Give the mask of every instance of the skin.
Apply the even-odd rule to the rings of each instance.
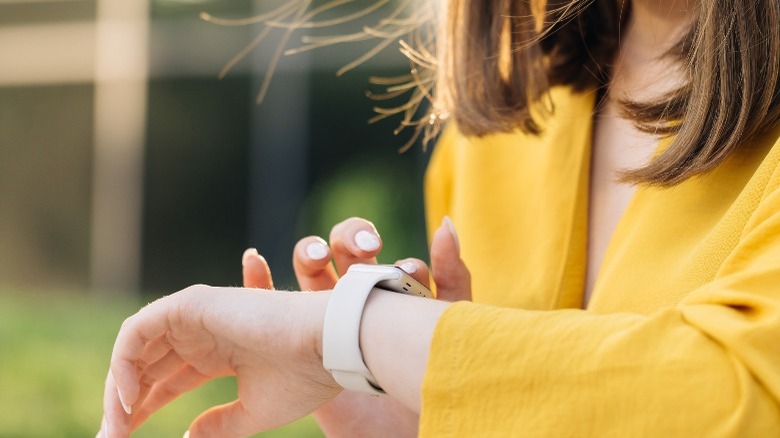
[[[375,256],[381,248],[367,253],[354,245],[354,237],[361,229],[377,233],[371,224],[361,219],[350,219],[334,227],[327,256],[317,261],[306,255],[307,244],[325,242],[313,236],[302,239],[295,247],[293,263],[302,288],[323,291],[294,293],[272,291],[272,278],[266,262],[256,251],[248,250],[242,259],[244,280],[251,288],[218,288],[196,285],[152,303],[124,322],[116,341],[104,397],[104,419],[98,436],[126,437],[152,414],[180,395],[216,377],[235,375],[239,383],[238,398],[235,402],[205,411],[189,427],[189,436],[240,437],[281,426],[314,411],[329,436],[376,436],[379,430],[410,436],[415,434],[419,409],[419,389],[424,371],[425,360],[400,377],[385,364],[395,355],[426,355],[435,323],[449,302],[428,300],[391,293],[372,293],[366,305],[360,332],[364,359],[390,396],[376,400],[364,395],[342,391],[321,364],[322,325],[330,291],[338,276],[354,263],[375,263]],[[438,290],[439,297],[452,300],[470,298],[470,277],[459,255],[457,240],[444,223],[435,234],[432,245],[433,279],[444,278]],[[397,264],[413,263],[417,269],[411,275],[424,284],[429,282],[427,265],[416,259],[404,259]],[[406,324],[394,317],[388,319],[388,315],[405,315]],[[387,331],[387,324],[398,327],[400,331]],[[436,269],[437,263],[447,264],[441,271]],[[279,348],[287,350],[287,354],[276,354]]]
[[[126,320],[117,334],[104,394],[104,419],[98,436],[124,438],[145,419],[178,396],[217,376],[236,375],[239,389],[237,401],[205,411],[190,425],[190,437],[239,437],[274,428],[316,411],[319,420],[328,433],[361,436],[360,422],[348,423],[342,409],[358,410],[362,400],[343,392],[321,364],[322,321],[333,281],[350,263],[372,261],[376,254],[353,247],[355,227],[365,226],[354,221],[334,227],[329,247],[335,263],[307,260],[296,251],[295,269],[305,288],[322,292],[273,292],[270,272],[260,256],[244,273],[247,285],[265,288],[218,288],[196,285],[150,304]],[[392,293],[374,292],[366,303],[360,329],[360,343],[365,363],[388,394],[387,400],[357,414],[367,421],[392,421],[393,417],[404,418],[404,431],[410,433],[420,408],[420,389],[434,328],[449,304],[442,300],[429,300]],[[606,245],[633,192],[617,184],[611,176],[627,163],[646,158],[652,142],[640,153],[619,145],[641,139],[608,103],[594,121],[593,192],[599,194],[591,200],[588,282],[590,291],[603,255]],[[692,10],[686,2],[667,0],[633,1],[634,16],[621,46],[615,77],[607,93],[611,96],[639,96],[657,91],[659,74],[652,75],[643,69],[654,68],[673,84],[675,80],[655,57],[659,43],[684,25]],[[436,233],[431,255],[433,275],[441,297],[464,299],[470,290],[467,272],[456,252],[457,242],[452,234],[440,228]]]
[[[621,116],[618,103],[623,99],[642,101],[675,89],[685,81],[671,61],[662,57],[678,40],[693,18],[693,3],[681,0],[647,0],[633,2],[631,20],[624,34],[605,98],[595,114],[592,147],[589,210],[588,260],[584,306],[586,306],[595,286],[596,280],[611,238],[618,223],[635,191],[635,186],[616,182],[617,171],[638,167],[647,162],[658,145],[658,140],[651,135],[639,131],[632,123]]]
[[[328,437],[390,436],[395,437],[416,436],[418,415],[391,397],[372,397],[366,394],[345,391],[314,412],[316,419]],[[373,224],[361,218],[350,218],[334,227],[330,234],[330,247],[318,236],[311,236],[301,239],[294,249],[293,264],[300,289],[317,291],[333,289],[338,278],[354,263],[375,264],[377,255],[382,249],[366,252],[355,245],[355,235],[362,230],[378,234]],[[445,223],[433,235],[431,253],[434,270],[433,279],[437,287],[438,298],[445,301],[470,300],[470,275],[463,262],[458,256],[459,251],[458,244]],[[243,268],[246,287],[248,279],[256,287],[271,288],[270,277],[254,276],[252,272],[267,272],[268,268],[264,259],[255,253],[244,259]],[[427,265],[419,259],[408,258],[394,262],[395,266],[415,266],[407,273],[429,288],[430,272]],[[305,249],[311,245],[321,245],[328,249],[324,257],[316,259],[311,258]]]

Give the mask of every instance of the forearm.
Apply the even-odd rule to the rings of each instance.
[[[390,292],[372,292],[367,300],[360,326],[360,346],[365,363],[384,390],[403,404],[419,414],[421,402],[421,386],[425,370],[434,329],[439,318],[450,303],[408,296]]]

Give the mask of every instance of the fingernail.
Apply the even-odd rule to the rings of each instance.
[[[458,253],[460,253],[460,245],[458,236],[454,225],[452,221],[449,217],[450,216],[444,216],[442,224],[447,226],[448,229],[454,240],[455,240],[456,246]]]
[[[126,403],[124,399],[118,384],[116,385],[117,393],[117,394],[125,412],[129,415],[133,412],[132,411],[131,406]],[[116,383],[116,379],[114,376],[114,380]]]
[[[102,425],[103,432],[103,436],[104,438],[108,438],[110,432],[107,420],[104,417],[103,419],[103,427]]]
[[[184,432],[186,433],[184,433],[182,438],[188,438],[190,437],[190,433],[188,429],[187,431]]]
[[[404,271],[409,274],[414,274],[417,270],[417,265],[411,262],[406,262],[401,265],[400,268]]]
[[[328,254],[328,250],[327,246],[317,240],[307,245],[305,249],[306,255],[313,260],[320,260],[325,258]]]
[[[380,242],[378,236],[375,234],[365,230],[360,230],[362,231],[357,232],[354,238],[356,243],[358,247],[364,251],[370,252],[375,250],[380,247]]]
[[[242,266],[246,266],[250,257],[255,257],[259,256],[259,255],[258,251],[254,248],[249,248],[243,253],[242,260]]]

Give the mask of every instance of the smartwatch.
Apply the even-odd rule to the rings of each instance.
[[[385,393],[378,384],[364,362],[359,344],[359,330],[364,307],[369,294],[374,290],[390,291],[429,298],[433,298],[433,294],[424,286],[418,282],[397,266],[389,265],[377,265],[355,264],[350,267],[347,272],[337,283],[329,300],[325,313],[322,344],[323,352],[323,365],[344,389],[376,395]]]

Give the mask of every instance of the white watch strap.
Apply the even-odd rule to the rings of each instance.
[[[395,278],[398,275],[391,272],[362,272],[351,270],[337,282],[326,309],[323,331],[323,366],[330,371],[339,385],[346,389],[372,394],[385,394],[364,363],[359,345],[360,324],[363,311],[368,296],[378,282]]]

